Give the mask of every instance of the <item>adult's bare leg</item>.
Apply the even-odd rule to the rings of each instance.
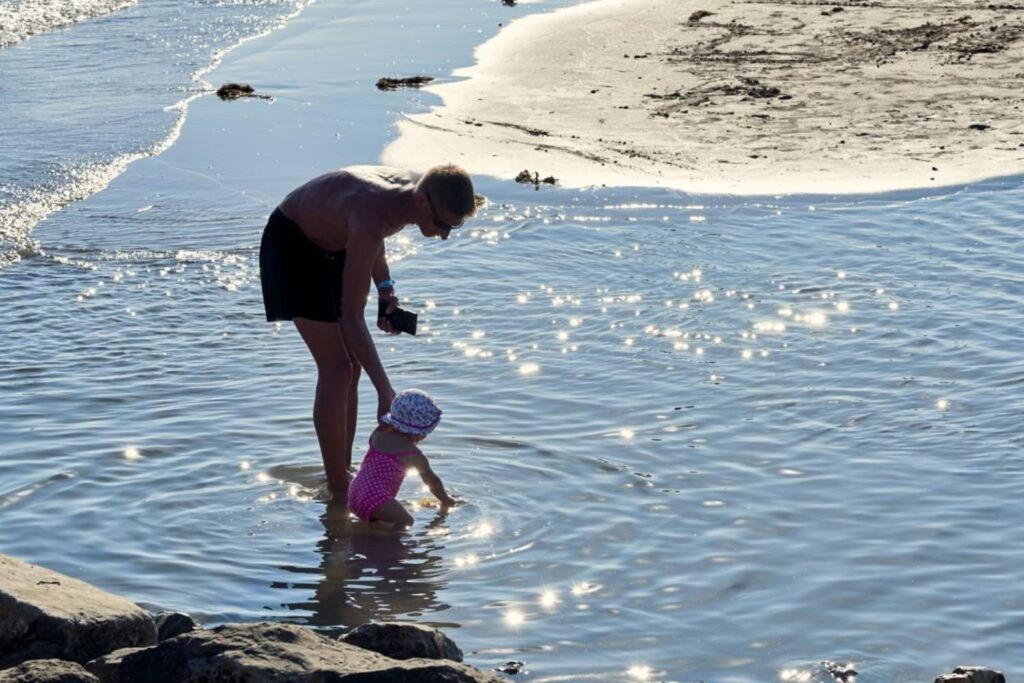
[[[348,482],[348,468],[351,462],[351,442],[349,434],[349,412],[348,402],[353,382],[353,370],[349,355],[337,323],[316,321],[296,317],[294,323],[316,362],[318,374],[313,413],[313,420],[330,489],[333,497],[343,500],[347,496]]]

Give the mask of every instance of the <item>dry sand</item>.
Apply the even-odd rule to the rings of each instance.
[[[426,88],[444,98],[443,106],[399,122],[399,138],[384,151],[384,162],[422,170],[440,161],[458,162],[473,173],[508,178],[525,169],[556,177],[561,185],[665,186],[696,192],[753,194],[872,192],[953,184],[1024,171],[1024,5],[903,0],[820,2],[689,0],[600,0],[518,20],[477,49],[477,65],[455,72],[462,80]]]

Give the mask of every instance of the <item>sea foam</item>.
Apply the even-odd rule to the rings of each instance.
[[[15,0],[0,2],[0,47],[6,47],[17,43],[30,36],[111,13],[135,4],[135,0]]]

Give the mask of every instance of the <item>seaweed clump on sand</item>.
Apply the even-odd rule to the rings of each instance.
[[[523,184],[532,184],[538,191],[541,184],[546,184],[553,185],[557,184],[557,179],[552,176],[541,178],[538,172],[531,173],[530,171],[524,169],[523,171],[519,172],[515,178],[515,182]]]
[[[235,100],[243,98],[249,98],[272,99],[272,96],[257,94],[252,86],[247,84],[233,83],[228,83],[223,85],[216,91],[216,95],[223,101]]]
[[[403,87],[418,88],[431,82],[434,77],[426,76],[412,76],[414,77],[398,78],[382,77],[375,83],[378,90],[391,91]]]

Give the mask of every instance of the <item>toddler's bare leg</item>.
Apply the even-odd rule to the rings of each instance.
[[[397,500],[390,500],[376,508],[371,515],[371,521],[378,521],[392,523],[401,527],[409,527],[414,523],[414,519]]]

